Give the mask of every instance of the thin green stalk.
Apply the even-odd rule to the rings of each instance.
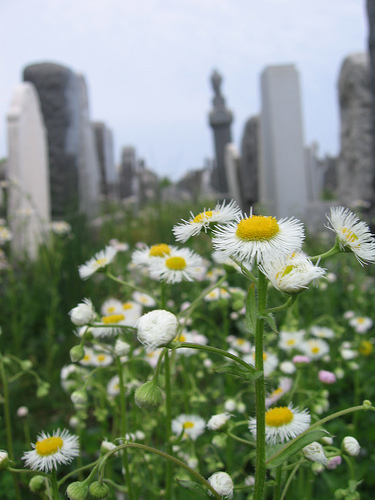
[[[219,287],[227,278],[226,275],[222,277],[215,283],[206,288],[186,309],[179,314],[178,313],[178,317],[183,317],[187,315],[188,314],[190,315],[194,309],[203,299],[203,298],[213,290]]]
[[[118,371],[119,377],[120,395],[120,399],[121,421],[120,419],[121,436],[125,439],[127,428],[126,405],[126,400],[124,384],[122,364],[120,358],[116,357]],[[134,498],[131,479],[129,467],[128,456],[127,451],[125,448],[123,451],[122,457],[128,491],[128,495],[130,500]]]
[[[141,292],[141,293],[149,296],[154,299],[158,304],[159,302],[155,297],[154,298],[150,292],[140,288],[135,285],[132,284],[124,281],[116,277],[112,274],[110,273],[108,269],[107,268],[106,273],[105,273],[107,277],[116,282],[124,286],[132,289],[133,290]]]
[[[0,352],[0,374],[2,382],[3,390],[3,396],[4,412],[6,432],[8,453],[10,460],[14,460],[13,440],[12,435],[12,429],[10,412],[9,399],[9,394],[7,376],[4,365],[3,361],[3,357]],[[17,500],[21,500],[20,490],[19,487],[17,477],[14,473],[12,476]]]
[[[56,474],[56,469],[53,468],[51,473],[50,480],[51,483],[53,500],[59,500],[58,484]]]
[[[302,464],[304,460],[302,460],[296,464],[294,468],[290,474],[286,483],[283,490],[280,500],[284,500],[285,497],[292,480],[293,480],[293,478],[297,472],[299,468]]]
[[[265,431],[265,385],[264,374],[255,380],[256,416],[256,464],[255,471],[254,500],[262,500],[264,495],[266,471],[266,454]],[[267,299],[267,281],[263,273],[259,270],[258,283],[258,310],[255,335],[255,368],[263,373],[263,352],[264,318],[261,316],[266,307]]]
[[[331,249],[326,252],[322,254],[311,257],[310,258],[311,262],[321,261],[332,256],[343,252],[340,247],[340,243],[337,237],[334,245]]]
[[[172,432],[171,427],[172,416],[171,401],[171,388],[170,371],[170,367],[169,352],[166,350],[164,358],[165,380],[165,392],[166,396],[165,400],[166,404],[166,446],[167,454],[170,455],[172,454],[172,449],[171,436]],[[172,462],[168,460],[167,464],[166,477],[166,494],[165,496],[166,500],[172,500]]]
[[[280,495],[281,491],[281,484],[282,468],[280,465],[276,470],[276,479],[275,477],[276,483],[274,489],[273,500],[279,500]]]

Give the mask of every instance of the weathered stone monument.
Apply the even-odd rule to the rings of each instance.
[[[229,197],[237,202],[241,207],[241,193],[239,176],[240,158],[239,153],[236,147],[233,143],[227,143],[225,149],[225,158],[224,156],[225,169],[228,186]]]
[[[374,0],[367,0],[367,11],[369,31],[368,41],[369,55],[370,68],[371,94],[371,131],[372,137],[371,152],[372,170],[375,171],[375,4]],[[372,202],[375,204],[375,201]]]
[[[118,178],[114,158],[113,136],[111,130],[102,122],[94,122],[93,125],[100,169],[101,179],[100,185],[101,187],[101,195],[107,198],[109,197],[116,198],[118,193]]]
[[[47,129],[48,142],[50,185],[52,216],[56,218],[66,217],[70,213],[82,210],[91,215],[96,211],[99,189],[99,170],[93,137],[93,132],[90,124],[86,86],[82,76],[77,75],[70,69],[54,63],[41,63],[28,66],[24,69],[24,80],[33,83],[38,93],[45,124]]]
[[[131,146],[127,146],[122,148],[120,165],[119,170],[119,190],[120,198],[124,199],[132,196],[136,194],[137,188],[137,161],[135,148]]]
[[[214,134],[215,151],[216,159],[215,178],[214,187],[222,197],[228,196],[228,182],[225,169],[225,146],[232,141],[230,125],[233,119],[233,115],[231,111],[226,108],[225,100],[220,89],[222,81],[221,75],[215,70],[212,74],[211,81],[215,94],[213,101],[213,108],[209,115],[209,122]]]
[[[21,257],[26,255],[34,260],[37,254],[38,247],[43,238],[47,237],[48,226],[50,221],[50,199],[48,166],[47,162],[48,156],[46,131],[37,92],[31,83],[22,83],[16,87],[7,116],[8,132],[8,176],[11,181],[8,204],[8,215],[9,223],[13,236],[11,243],[11,249],[14,254]]]
[[[240,172],[241,204],[243,211],[249,213],[250,208],[258,201],[259,197],[258,181],[259,159],[259,135],[260,121],[259,116],[253,116],[247,120],[244,130],[241,145]]]
[[[303,217],[305,212],[307,201],[306,175],[304,161],[304,152],[302,118],[302,113],[300,97],[299,77],[295,65],[278,65],[266,67],[261,76],[261,97],[262,101],[260,135],[261,155],[259,174],[259,184],[260,202],[265,205],[271,214],[280,217],[298,216]]]
[[[338,188],[338,197],[341,204],[350,206],[360,200],[370,202],[374,199],[374,172],[372,160],[372,139],[373,139],[371,118],[372,102],[369,61],[367,53],[356,53],[346,57],[341,67],[338,83],[341,125],[340,130],[341,145],[337,168]]]

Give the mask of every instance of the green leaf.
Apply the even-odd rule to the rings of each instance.
[[[209,499],[210,498],[203,487],[200,485],[194,482],[187,480],[180,479],[176,477],[177,482],[183,487],[188,489],[194,492],[199,495],[199,496],[205,500]]]
[[[272,446],[267,448],[266,455],[266,467],[270,469],[280,466],[283,462],[287,460],[298,452],[303,448],[314,441],[319,441],[322,437],[327,436],[328,432],[322,429],[318,429],[310,432],[297,437],[290,441],[285,444],[281,444]]]
[[[274,316],[270,313],[268,313],[265,317],[265,319],[273,332],[278,333],[278,331],[276,323]]]
[[[231,362],[220,365],[213,368],[215,372],[224,374],[228,374],[248,381],[257,379],[262,376],[263,372],[259,370],[256,370],[253,366],[249,365],[245,368],[244,366]]]
[[[257,305],[255,289],[255,285],[254,283],[249,286],[249,288],[246,300],[246,325],[250,333],[255,334],[257,315]]]

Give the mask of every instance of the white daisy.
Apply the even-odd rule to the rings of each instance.
[[[233,335],[231,335],[226,338],[226,340],[230,345],[231,348],[243,353],[250,353],[251,349],[251,344],[247,339],[239,338]]]
[[[276,355],[265,351],[263,352],[264,374],[266,376],[267,376],[271,374],[276,368],[278,365],[279,361]],[[247,354],[243,356],[243,360],[247,363],[253,366],[255,366],[255,350],[254,347],[251,354]]]
[[[134,327],[136,322],[136,318],[129,317],[124,314],[113,314],[108,316],[104,316],[101,318],[101,322],[95,322],[91,330],[90,330],[95,338],[98,338],[114,336],[121,332],[123,327]]]
[[[305,335],[305,330],[292,331],[294,332],[280,330],[279,336],[278,347],[286,352],[290,351],[294,349],[298,349],[300,345],[303,341],[304,333]]]
[[[329,346],[327,342],[321,339],[317,338],[315,339],[310,339],[304,342],[300,345],[299,350],[308,356],[312,360],[321,358],[325,355],[329,353]]]
[[[115,376],[111,378],[107,384],[107,391],[108,395],[112,398],[116,397],[120,392],[120,382],[119,377],[120,376],[116,375]]]
[[[0,225],[0,245],[3,245],[8,242],[11,241],[12,237],[12,233],[11,232],[7,227]]]
[[[335,334],[333,330],[327,327],[313,326],[310,329],[310,333],[314,336],[320,338],[327,338],[327,339],[336,337],[335,336]]]
[[[304,230],[301,222],[293,218],[289,219],[284,218],[277,221],[276,218],[268,216],[256,216],[251,213],[249,217],[241,218],[237,218],[236,222],[231,223],[225,226],[219,226],[213,230],[214,235],[213,242],[214,248],[225,253],[228,257],[232,256],[240,261],[245,260],[249,260],[252,264],[255,260],[258,263],[277,254],[287,255],[302,247],[304,236]]]
[[[79,441],[78,436],[70,434],[68,430],[64,429],[61,433],[59,429],[50,435],[43,431],[38,437],[37,443],[31,445],[34,449],[23,454],[22,460],[25,460],[25,465],[34,470],[42,471],[47,473],[52,471],[52,469],[57,469],[57,465],[63,464],[64,465],[69,464],[73,459],[79,455]]]
[[[133,300],[143,306],[148,307],[153,307],[156,305],[156,301],[150,296],[144,293],[138,291],[134,291],[132,295]]]
[[[79,303],[76,307],[72,309],[69,313],[72,323],[77,326],[81,326],[86,325],[90,323],[95,319],[96,315],[95,310],[92,303],[90,299],[85,298],[82,303]]]
[[[112,262],[117,253],[117,252],[112,246],[108,246],[103,250],[102,250],[84,264],[78,267],[78,269],[81,279],[88,279],[91,275],[100,270],[103,269]]]
[[[198,333],[200,332],[194,331],[189,332],[185,330],[175,339],[180,342],[195,343],[193,344],[207,345],[209,339],[205,335]],[[177,350],[177,354],[180,355],[190,356],[199,352],[197,350],[189,348],[181,348]]]
[[[177,283],[184,280],[188,281],[192,281],[199,276],[200,268],[202,264],[202,258],[193,251],[187,248],[172,251],[168,256],[162,259],[156,259],[149,264],[149,269],[151,277],[159,279],[168,283]]]
[[[109,354],[102,352],[98,351],[100,352],[94,352],[93,359],[93,365],[99,367],[105,367],[111,365],[113,361],[113,357]]]
[[[142,304],[135,301],[129,301],[131,300],[122,303],[122,312],[128,317],[132,316],[131,317],[138,320],[142,313]],[[154,301],[153,305],[156,305],[156,302]]]
[[[182,414],[175,418],[172,422],[172,432],[178,436],[179,436],[183,433],[183,438],[190,438],[195,441],[204,431],[206,426],[205,420],[199,416],[195,415],[190,415]]]
[[[349,323],[356,331],[358,333],[362,334],[367,332],[373,325],[373,321],[371,318],[367,317],[359,316],[357,316],[351,319],[350,319]]]
[[[217,300],[223,299],[225,300],[230,298],[231,296],[229,292],[223,287],[217,287],[212,290],[204,296],[204,300],[208,302],[219,301]]]
[[[176,224],[173,228],[173,232],[177,241],[184,243],[192,236],[198,235],[203,230],[207,233],[208,229],[212,228],[212,224],[218,223],[225,224],[234,221],[241,214],[241,210],[233,199],[229,204],[225,205],[225,200],[221,205],[217,204],[213,210],[209,209],[204,211],[196,216],[191,212],[191,218],[187,221],[183,220],[183,223]]]
[[[282,443],[294,438],[309,428],[311,419],[311,417],[307,409],[300,411],[289,403],[288,407],[276,407],[268,410],[265,415],[266,431],[266,442],[273,445],[273,444]],[[256,418],[249,418],[249,428],[255,438],[256,436]]]
[[[176,248],[176,247],[163,243],[157,244],[150,246],[145,246],[145,248],[135,250],[131,257],[132,263],[137,266],[147,266],[156,258],[163,258],[169,255],[172,250]]]
[[[266,398],[266,409],[277,401],[287,392],[291,389],[293,383],[291,378],[287,377],[281,377],[279,381],[279,383],[278,387],[269,394]]]
[[[119,299],[113,298],[107,298],[103,303],[101,307],[101,312],[102,316],[107,316],[115,314],[118,314],[122,312],[122,303]]]
[[[94,356],[95,356],[95,352],[92,348],[84,346],[84,350],[85,354],[83,358],[79,361],[80,364],[84,366],[93,366],[95,365]]]
[[[259,266],[260,269],[271,282],[276,289],[284,293],[293,294],[299,293],[305,289],[313,282],[324,276],[326,270],[313,264],[310,259],[300,252],[295,252],[288,256],[278,255],[273,256],[269,259],[265,260],[263,264]]]
[[[330,216],[326,215],[330,225],[326,226],[335,232],[340,246],[343,251],[350,250],[354,253],[361,266],[365,263],[375,263],[375,244],[374,235],[372,235],[368,226],[365,222],[360,220],[357,216],[348,209],[343,207],[330,207]]]

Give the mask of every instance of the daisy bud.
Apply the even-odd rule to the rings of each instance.
[[[231,478],[227,473],[223,472],[217,472],[212,475],[208,480],[209,483],[212,487],[222,498],[229,499],[233,498],[233,492],[234,486],[233,482]],[[212,496],[211,492],[208,493]]]
[[[87,395],[86,391],[82,390],[76,390],[78,391],[74,391],[71,395],[71,400],[74,405],[86,405],[87,401]]]
[[[31,492],[36,493],[40,493],[45,491],[46,489],[46,480],[44,476],[39,475],[35,475],[35,476],[31,478],[28,485]]]
[[[20,406],[17,410],[17,416],[20,418],[26,418],[28,415],[29,411],[27,407],[25,406]]]
[[[321,444],[315,441],[308,445],[303,448],[302,451],[306,459],[307,459],[313,462],[317,462],[322,464],[325,465],[328,461]]]
[[[342,443],[341,448],[344,453],[350,456],[357,456],[360,452],[361,447],[360,447],[359,443],[354,437],[350,436],[346,436],[343,440]]]
[[[314,462],[311,467],[314,474],[319,474],[325,470],[325,466],[324,468],[323,464],[316,462]]]
[[[73,324],[77,326],[83,326],[92,323],[95,318],[96,314],[92,303],[90,299],[84,299],[82,303],[79,304],[69,312],[70,317]]]
[[[332,384],[336,382],[336,378],[335,374],[329,371],[325,370],[320,370],[318,374],[319,380],[323,383],[328,384]]]
[[[372,406],[372,404],[370,400],[364,400],[362,404],[363,404],[364,409],[366,409]]]
[[[73,347],[70,351],[70,358],[73,363],[81,361],[84,357],[85,356],[85,352],[83,347],[81,344]]]
[[[89,491],[89,486],[86,481],[76,481],[78,482],[71,483],[68,487],[66,491],[67,496],[71,500],[84,500],[88,497]]]
[[[9,466],[9,457],[8,453],[4,450],[1,450],[0,453],[0,470],[4,470],[8,468]]]
[[[223,429],[228,421],[231,417],[230,413],[225,412],[220,414],[215,415],[210,418],[207,424],[207,428],[211,430],[215,431]]]
[[[165,310],[154,310],[143,315],[136,323],[138,341],[147,346],[150,350],[154,350],[158,347],[163,346],[174,340],[177,334],[178,322],[175,315]]]
[[[341,456],[334,456],[333,458],[332,456],[326,466],[328,468],[326,469],[332,470],[336,469],[338,465],[341,465],[342,461],[342,460]]]
[[[128,354],[130,350],[130,346],[127,342],[120,340],[122,339],[117,339],[114,349],[116,356],[120,357]]]
[[[321,439],[322,444],[327,445],[332,445],[333,443],[333,439],[332,437],[328,437],[326,436]]]
[[[23,360],[25,361],[21,361],[20,365],[22,370],[25,371],[29,371],[32,367],[33,365],[31,361],[29,360]]]
[[[101,455],[105,455],[107,452],[111,451],[116,448],[116,445],[113,443],[106,440],[102,441],[100,448],[100,451]],[[117,456],[118,453],[117,452],[113,454],[113,456]]]
[[[48,395],[50,386],[50,384],[46,382],[41,382],[43,383],[39,383],[36,394],[38,398],[44,397],[44,396]]]
[[[90,485],[89,490],[90,494],[95,498],[99,499],[103,499],[107,498],[110,492],[110,490],[107,484],[103,483],[104,482],[95,481]]]
[[[161,390],[152,379],[136,389],[135,394],[135,401],[137,405],[141,408],[146,409],[152,409],[158,407],[162,403],[164,398]]]

